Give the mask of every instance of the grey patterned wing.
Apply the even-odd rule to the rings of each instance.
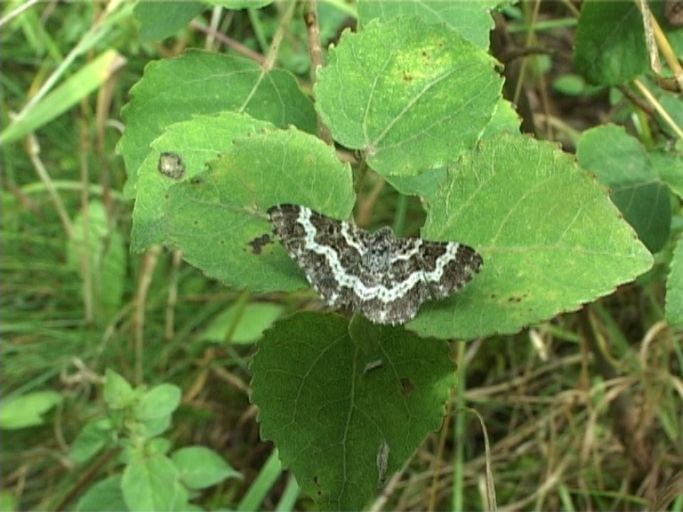
[[[306,207],[288,204],[282,204],[269,208],[268,213],[276,234],[287,251],[305,273],[309,282],[329,305],[336,308],[352,305],[354,284],[357,278],[354,274],[357,270],[361,257],[362,241],[357,239],[355,227],[347,223],[325,216]]]
[[[420,258],[422,241],[414,238],[400,239],[396,238],[392,235],[383,271],[375,273],[367,272],[364,281],[370,281],[374,278],[374,287],[368,287],[365,294],[356,293],[354,306],[373,322],[383,324],[402,324],[407,322],[415,316],[421,304],[430,298],[430,290],[422,275],[421,262]]]
[[[466,245],[455,242],[433,242],[423,241],[420,254],[422,272],[424,279],[428,286],[432,299],[442,299],[447,297],[464,287],[479,271],[483,263],[482,257],[473,249]]]

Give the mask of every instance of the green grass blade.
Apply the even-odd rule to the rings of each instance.
[[[281,464],[278,455],[277,450],[274,450],[257,477],[239,504],[236,510],[243,511],[258,511],[260,505],[272,486],[279,477],[281,473]]]
[[[21,138],[39,128],[55,118],[76,104],[103,84],[124,62],[124,58],[117,52],[113,50],[108,50],[86,65],[40,101],[23,115],[14,119],[0,135],[0,145],[11,143]]]

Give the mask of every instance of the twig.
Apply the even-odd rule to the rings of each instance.
[[[178,270],[182,261],[182,251],[177,250],[173,252],[170,282],[168,297],[166,308],[164,336],[166,340],[171,340],[174,336],[174,315],[178,294]]]
[[[289,1],[284,14],[280,22],[278,29],[273,37],[268,53],[265,60],[262,65],[263,70],[266,72],[270,71],[274,66],[279,52],[280,46],[288,29],[289,24],[292,20],[297,3],[296,0],[289,0]]]
[[[161,249],[158,245],[152,247],[145,253],[140,278],[139,276],[138,287],[135,298],[135,305],[132,322],[133,328],[133,348],[135,360],[135,367],[134,376],[136,385],[142,384],[143,378],[143,362],[144,330],[145,308],[147,295],[158,259]]]
[[[64,205],[47,171],[39,157],[40,149],[39,143],[34,135],[29,134],[27,143],[29,156],[39,177],[43,183],[56,209],[68,238],[72,240],[74,233],[73,225]]]
[[[635,78],[634,83],[647,100],[663,118],[664,120],[676,134],[681,139],[683,139],[683,131],[669,114],[662,106],[661,104],[640,80],[636,79]]]
[[[657,44],[663,55],[667,63],[674,75],[674,79],[678,85],[679,91],[683,91],[683,70],[676,54],[665,34],[661,28],[655,17],[651,15],[652,26]]]
[[[257,52],[254,51],[241,43],[214,30],[210,27],[208,27],[195,20],[191,22],[191,27],[209,35],[221,43],[224,44],[239,54],[255,61],[262,65],[265,63],[265,57]]]
[[[622,94],[630,101],[639,108],[645,112],[652,117],[656,114],[656,110],[639,96],[634,93],[630,88],[624,85],[618,85],[617,87]]]
[[[322,58],[322,51],[320,39],[320,31],[317,16],[317,0],[309,0],[304,3],[304,18],[307,29],[309,44],[309,53],[311,62],[310,71],[311,81],[314,85],[317,79],[317,71],[323,65]],[[317,118],[318,132],[321,139],[329,145],[333,145],[333,140],[329,129],[323,122],[318,113]]]
[[[383,177],[377,176],[377,181],[374,186],[369,195],[360,202],[359,201],[358,212],[356,217],[356,221],[359,226],[364,226],[368,224],[375,204],[386,183]]]

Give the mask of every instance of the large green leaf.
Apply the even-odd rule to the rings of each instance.
[[[659,177],[645,149],[638,140],[627,134],[623,128],[613,125],[604,125],[583,132],[577,144],[577,157],[582,167],[596,174],[601,181],[612,189],[612,200],[621,211],[627,221],[631,224],[650,251],[655,252],[662,248],[668,239],[671,221],[671,207],[668,187],[659,181]]]
[[[667,281],[666,304],[666,318],[671,325],[679,328],[683,328],[683,238],[678,240],[670,265],[670,272]]]
[[[186,260],[209,275],[235,287],[261,291],[288,291],[305,287],[307,282],[296,265],[271,235],[272,230],[265,212],[270,206],[281,203],[303,204],[336,218],[345,219],[350,215],[355,199],[349,165],[340,163],[333,149],[315,137],[290,128],[287,132],[278,130],[235,140],[233,146],[211,165],[211,170],[169,187],[166,208],[169,233],[167,244],[182,250]]]
[[[330,50],[327,66],[320,70],[316,88],[317,108],[336,140],[350,148],[363,150],[370,166],[383,175],[415,175],[421,171],[445,165],[474,144],[491,117],[499,99],[502,79],[494,70],[494,61],[489,55],[456,33],[424,22],[417,18],[399,18],[383,23],[372,21],[360,34],[345,32],[338,47]]]
[[[206,164],[231,147],[234,139],[260,130],[275,129],[273,125],[253,118],[247,115],[230,112],[224,112],[218,115],[196,116],[189,120],[170,125],[161,136],[151,143],[152,150],[139,168],[137,192],[133,217],[131,250],[138,252],[146,249],[152,245],[162,243],[166,237],[166,219],[164,215],[164,201],[168,189],[179,181],[159,172],[158,165],[161,152],[171,152],[181,157],[186,172],[179,180],[188,180],[206,170]]]
[[[414,176],[386,176],[387,181],[402,194],[419,196],[428,205],[437,195],[447,176],[447,166],[431,169]],[[492,117],[481,135],[482,139],[490,138],[502,133],[509,133],[518,134],[521,121],[509,100],[499,99]]]
[[[448,300],[428,304],[408,327],[422,334],[445,338],[468,338],[514,332],[527,325],[579,307],[583,303],[609,293],[619,284],[633,279],[650,268],[653,259],[609,200],[607,193],[590,175],[578,167],[572,157],[560,151],[555,145],[522,136],[503,135],[482,142],[479,148],[464,157],[455,166],[429,211],[423,234],[426,239],[462,241],[472,246],[482,254],[484,262],[482,270],[466,288]]]
[[[458,1],[428,0],[359,0],[358,7],[359,21],[364,25],[374,18],[385,20],[401,16],[414,16],[430,23],[442,24],[459,33],[466,39],[486,51],[489,46],[489,33],[494,25],[493,19],[489,11],[499,4],[502,0],[480,0]]]
[[[385,482],[410,456],[429,432],[439,428],[454,376],[446,344],[440,341],[421,339],[401,328],[376,326],[358,316],[350,325],[341,316],[310,313],[299,313],[276,324],[259,343],[259,350],[253,361],[252,399],[259,408],[262,438],[274,441],[278,447],[282,463],[293,470],[302,489],[318,501],[322,509],[360,510]]]
[[[647,71],[648,61],[642,17],[635,2],[623,1],[585,0],[582,5],[576,36],[575,63],[577,68],[590,82],[600,85],[617,85],[628,81]]]
[[[144,77],[132,88],[132,99],[123,112],[127,128],[117,148],[125,160],[128,177],[126,192],[132,198],[135,194],[139,168],[150,151],[150,143],[160,135],[169,124],[189,119],[194,115],[217,113],[225,111],[245,112],[258,119],[271,122],[280,127],[294,125],[304,130],[312,132],[316,129],[316,118],[311,102],[300,90],[295,79],[290,73],[280,70],[265,71],[255,62],[242,58],[199,51],[189,51],[178,58],[153,62],[146,67]]]

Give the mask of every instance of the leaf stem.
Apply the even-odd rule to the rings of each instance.
[[[269,71],[273,68],[279,52],[280,46],[289,26],[294,14],[295,8],[297,4],[296,0],[289,0],[289,3],[281,20],[278,29],[273,37],[268,53],[262,67],[265,72]]]
[[[309,44],[309,53],[311,62],[310,71],[311,83],[314,84],[317,79],[317,71],[323,64],[322,51],[320,37],[320,30],[318,22],[317,9],[317,0],[307,0],[304,4],[304,19],[307,29]],[[333,140],[329,129],[323,122],[319,114],[317,114],[317,118],[318,132],[322,140],[329,145],[333,145]]]

